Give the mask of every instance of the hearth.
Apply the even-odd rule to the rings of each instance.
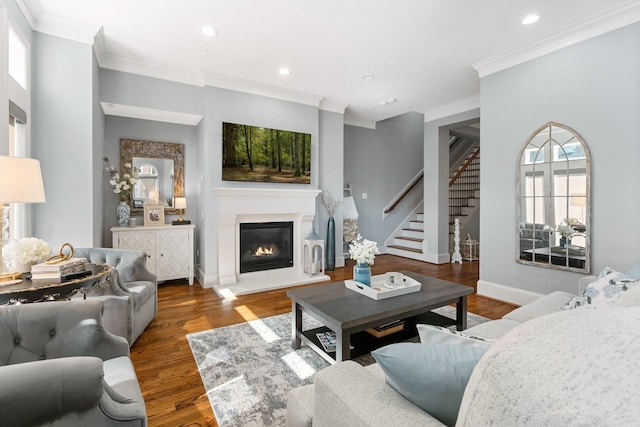
[[[258,223],[240,223],[240,243],[239,248],[240,274],[245,273],[293,267],[293,222],[262,222]]]

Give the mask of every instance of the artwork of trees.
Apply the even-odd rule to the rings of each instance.
[[[222,179],[230,181],[273,182],[310,184],[311,159],[311,134],[229,123],[223,123]]]

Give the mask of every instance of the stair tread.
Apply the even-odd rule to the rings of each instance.
[[[396,239],[400,239],[405,240],[417,242],[423,242],[424,239],[414,238],[415,237],[401,236],[395,236]]]
[[[423,229],[409,228],[403,228],[404,231],[422,232],[424,232],[424,230]]]
[[[423,253],[421,249],[417,249],[398,245],[388,245],[388,248],[392,248],[400,250],[408,251],[416,253]]]

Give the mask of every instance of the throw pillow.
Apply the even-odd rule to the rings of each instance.
[[[405,342],[386,346],[372,352],[373,356],[386,375],[386,382],[405,398],[448,426],[454,426],[456,421],[461,401],[469,378],[478,361],[489,347],[484,348],[468,345],[461,345],[421,343],[411,343]]]
[[[605,269],[597,275],[581,294],[573,298],[565,304],[563,308],[567,310],[578,308],[605,308],[615,306],[622,294],[637,285],[640,280],[636,278],[621,273],[609,267],[605,267]]]
[[[462,331],[458,331],[439,326],[424,324],[417,324],[416,326],[422,343],[439,344],[470,345],[485,347],[491,344],[493,341],[480,336]]]

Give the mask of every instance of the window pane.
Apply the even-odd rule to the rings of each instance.
[[[9,28],[9,75],[14,78],[14,80],[24,88],[27,89],[27,59],[26,48],[13,29]]]

